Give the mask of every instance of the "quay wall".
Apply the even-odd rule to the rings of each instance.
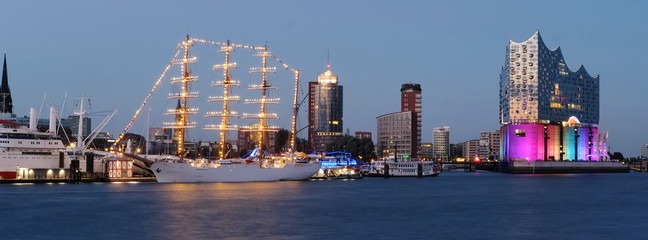
[[[615,162],[578,161],[508,161],[508,172],[512,173],[529,174],[556,173],[626,173],[630,171],[629,167],[621,163]]]

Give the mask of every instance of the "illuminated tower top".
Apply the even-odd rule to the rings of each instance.
[[[13,111],[13,106],[12,101],[11,94],[8,82],[7,67],[6,58],[6,54],[4,54],[3,70],[2,75],[2,81],[0,87],[0,113],[12,113]]]
[[[318,76],[318,83],[321,84],[337,84],[338,82],[338,77],[334,75],[330,69],[330,65],[327,65],[327,71],[326,71]]]

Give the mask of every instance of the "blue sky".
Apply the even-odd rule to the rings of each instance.
[[[638,156],[640,144],[648,143],[648,129],[643,124],[648,112],[641,109],[648,83],[644,70],[648,53],[647,3],[642,1],[63,1],[5,1],[0,8],[0,49],[8,54],[10,84],[16,113],[25,116],[30,107],[53,105],[60,110],[66,91],[69,104],[82,93],[92,98],[92,111],[118,109],[118,114],[105,129],[116,135],[121,132],[176,50],[175,45],[187,35],[214,41],[230,41],[252,45],[267,45],[281,59],[302,71],[302,81],[312,81],[325,70],[328,50],[332,69],[344,87],[344,127],[352,131],[375,131],[375,117],[399,110],[399,84],[410,82],[423,84],[423,141],[431,141],[433,127],[450,125],[452,143],[477,138],[480,131],[491,131],[498,128],[498,82],[508,40],[523,41],[539,29],[549,48],[561,47],[568,66],[574,69],[583,63],[590,74],[601,76],[601,129],[610,133],[609,145],[612,151],[620,151],[629,156]],[[151,113],[143,114],[131,130],[144,134],[148,115],[152,126],[159,126],[169,118],[159,114],[169,103],[164,97],[173,88],[166,80],[151,100]],[[194,71],[201,74],[203,86],[197,86],[201,92],[216,94],[206,84],[222,75],[207,68],[222,59],[213,46],[196,46],[195,51],[204,69]],[[283,117],[275,124],[288,128],[292,77],[287,71],[279,71],[269,79],[281,89],[275,93],[284,103],[274,108]],[[253,52],[241,50],[236,52],[240,66],[233,75],[248,85],[259,76],[247,74],[247,67],[259,66],[258,59],[250,56]],[[216,133],[195,133],[194,138],[208,138]],[[69,114],[73,105],[67,104],[63,114]],[[238,93],[247,98],[243,86]],[[97,115],[93,122],[98,123],[102,117]],[[206,103],[202,111],[212,110]],[[178,76],[176,69],[171,71],[171,76]]]

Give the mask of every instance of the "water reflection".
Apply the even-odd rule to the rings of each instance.
[[[642,203],[648,195],[648,174],[616,174],[528,176],[481,172],[474,173],[456,172],[445,172],[437,178],[369,178],[353,181],[329,181],[245,183],[163,184],[152,183],[124,184],[103,183],[99,184],[9,185],[0,186],[0,207],[5,217],[2,239],[75,239],[306,239],[506,239],[617,239],[622,228],[624,239],[644,239],[644,231],[635,226],[646,226],[648,222],[644,215],[648,210],[648,205]]]
[[[227,237],[232,238],[263,238],[268,236],[281,237],[286,233],[285,237],[290,237],[289,232],[282,232],[284,228],[278,227],[284,218],[289,218],[293,207],[299,207],[300,196],[308,182],[271,182],[269,183],[212,183],[190,184],[162,184],[161,192],[157,200],[159,204],[159,216],[168,224],[164,224],[167,237],[176,238],[184,238],[188,235],[193,236],[200,235],[206,232],[210,232],[213,238]]]

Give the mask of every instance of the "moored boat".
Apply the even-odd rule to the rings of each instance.
[[[262,56],[262,68],[252,68],[250,72],[262,74],[261,83],[250,85],[249,90],[261,90],[261,99],[245,99],[245,104],[256,104],[260,106],[260,113],[238,115],[230,106],[230,102],[236,102],[240,100],[239,96],[232,95],[232,88],[241,84],[231,78],[229,69],[236,67],[236,63],[230,62],[230,55],[236,46],[243,46],[227,42],[222,44],[220,51],[225,53],[225,62],[214,66],[214,69],[223,69],[224,80],[212,82],[211,86],[223,87],[223,96],[210,96],[208,102],[222,102],[222,111],[206,112],[205,117],[221,118],[220,124],[208,124],[202,129],[219,131],[220,141],[218,149],[219,160],[198,160],[184,159],[186,152],[184,144],[186,130],[197,127],[189,119],[190,115],[198,115],[198,108],[188,108],[189,99],[198,98],[198,93],[187,91],[191,88],[190,83],[198,81],[198,77],[192,76],[189,64],[194,63],[197,58],[189,56],[189,49],[195,41],[202,42],[206,41],[191,38],[187,35],[187,40],[181,44],[183,54],[181,58],[174,59],[172,64],[182,65],[182,76],[173,79],[172,84],[180,84],[181,90],[177,93],[171,94],[169,98],[178,100],[177,108],[168,110],[166,114],[175,116],[175,120],[164,127],[175,130],[174,138],[177,142],[178,161],[159,161],[152,164],[151,169],[159,182],[165,183],[176,182],[254,182],[307,180],[319,170],[322,164],[318,161],[307,162],[299,161],[294,154],[296,134],[297,95],[299,74],[297,70],[293,70],[296,78],[294,103],[295,105],[290,147],[291,151],[278,157],[274,157],[257,148],[251,156],[243,160],[227,158],[229,151],[227,147],[228,131],[236,131],[249,132],[256,146],[269,146],[269,132],[277,132],[280,128],[267,125],[267,120],[280,118],[276,114],[267,112],[267,105],[280,103],[278,98],[269,98],[268,91],[275,89],[267,80],[267,73],[274,72],[276,68],[267,66],[268,58],[272,56],[266,47],[252,47],[260,51],[255,56]],[[230,118],[237,118],[258,119],[258,123],[240,127],[230,122]]]
[[[187,163],[165,162],[157,162],[152,165],[151,168],[156,176],[158,182],[164,183],[177,182],[257,182],[280,181],[292,181],[307,180],[320,169],[320,163],[304,163],[292,162],[284,160],[265,160],[265,163],[255,163],[224,161],[217,161],[213,163]]]
[[[437,163],[432,161],[412,161],[406,162],[384,161],[372,161],[371,166],[367,172],[367,176],[372,177],[415,177],[438,176],[441,171]]]
[[[6,120],[0,120],[0,179],[14,179],[37,174],[44,174],[43,178],[65,178],[70,161],[69,157],[64,153],[65,147],[61,140],[55,136],[53,132],[40,132],[35,130],[35,126],[29,128],[18,123]],[[38,173],[42,169],[44,173]]]

